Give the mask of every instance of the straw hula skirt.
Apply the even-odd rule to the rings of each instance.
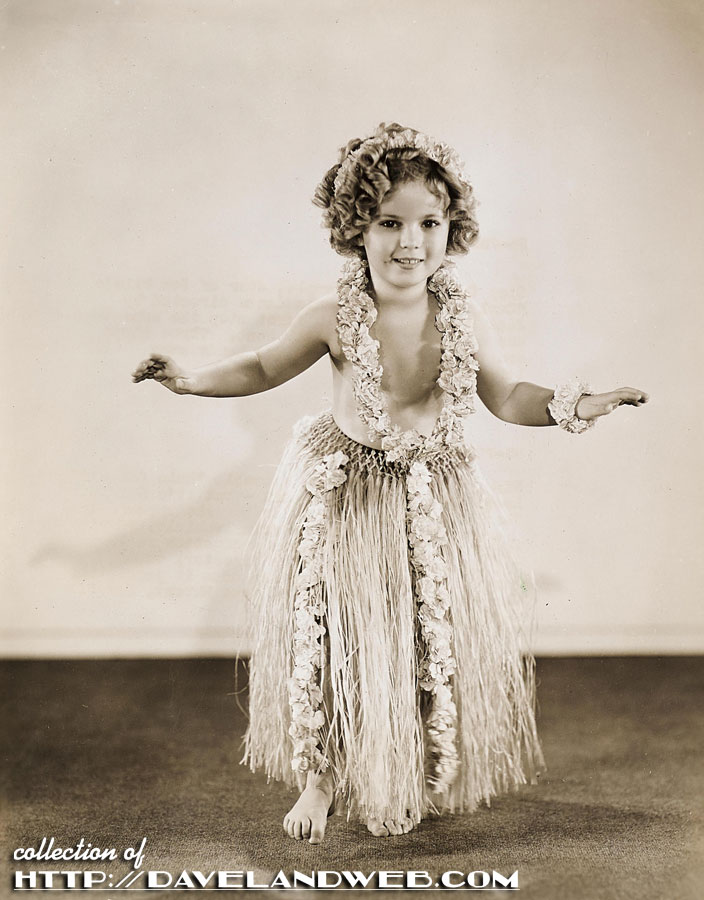
[[[492,504],[468,450],[445,448],[425,461],[433,477],[429,488],[440,503],[447,539],[443,551],[451,602],[449,613],[456,670],[449,683],[456,711],[457,774],[442,795],[433,792],[424,710],[428,698],[419,685],[420,634],[407,529],[407,464],[388,461],[385,453],[354,442],[340,431],[329,412],[300,422],[279,466],[254,537],[252,601],[257,622],[250,676],[250,717],[244,762],[276,779],[301,788],[307,770],[332,770],[338,804],[362,819],[411,817],[416,823],[429,812],[465,812],[516,786],[533,780],[543,763],[535,726],[533,660],[526,653],[523,622],[530,610],[525,587],[510,559]],[[303,698],[295,685],[302,674],[314,682]],[[324,472],[325,483],[320,487],[321,459],[337,463]],[[301,609],[301,597],[309,599],[316,590],[316,606]],[[301,590],[301,574],[308,573],[306,590]]]

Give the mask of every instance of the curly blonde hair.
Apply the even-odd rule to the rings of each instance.
[[[453,169],[429,157],[421,148],[415,146],[387,148],[383,141],[405,132],[423,139],[419,132],[394,123],[388,125],[381,123],[371,139],[354,139],[340,150],[338,163],[328,170],[315,192],[313,203],[324,210],[323,224],[330,232],[330,243],[334,250],[344,256],[364,256],[363,233],[373,220],[382,202],[398,185],[412,181],[422,181],[439,200],[447,205],[447,214],[450,220],[447,253],[462,254],[467,252],[478,236],[478,227],[475,217],[475,202],[472,186]],[[354,151],[359,151],[349,172],[340,172],[341,166]]]

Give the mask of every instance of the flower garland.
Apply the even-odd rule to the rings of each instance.
[[[367,264],[358,257],[346,262],[338,287],[339,301],[337,319],[339,340],[345,355],[353,365],[354,391],[360,417],[368,427],[372,439],[380,440],[389,461],[410,461],[449,446],[463,446],[463,417],[474,410],[478,364],[473,355],[477,348],[472,332],[467,323],[467,299],[465,291],[455,276],[450,263],[442,265],[428,281],[428,290],[435,295],[438,306],[435,324],[441,335],[441,363],[438,384],[443,390],[443,407],[430,436],[423,436],[416,429],[404,430],[391,422],[381,388],[383,369],[379,362],[379,342],[371,337],[370,330],[377,318],[376,307],[368,292]]]
[[[448,619],[450,599],[447,583],[447,565],[440,549],[448,542],[442,519],[442,505],[432,497],[430,486],[432,476],[425,463],[416,461],[411,465],[407,478],[409,533],[412,566],[415,574],[415,589],[418,602],[418,617],[426,650],[419,667],[420,687],[433,695],[433,704],[426,724],[434,753],[434,771],[431,784],[441,793],[453,782],[459,764],[455,741],[457,712],[449,685],[450,679],[456,670],[456,662],[451,648],[452,632]]]
[[[334,193],[338,195],[342,186],[354,169],[360,157],[364,155],[375,154],[381,156],[391,150],[415,149],[420,151],[423,155],[436,162],[452,174],[462,185],[469,186],[462,159],[456,151],[447,144],[425,134],[409,129],[373,136],[363,141],[357,149],[349,153],[342,162],[334,180]]]
[[[322,590],[323,562],[323,542],[327,527],[325,494],[346,481],[346,475],[342,468],[349,460],[341,450],[323,457],[305,485],[312,497],[307,508],[299,545],[300,568],[296,580],[296,594],[294,604],[293,669],[288,685],[291,722],[289,733],[293,740],[292,770],[303,773],[311,769],[323,773],[330,765],[322,752],[320,730],[325,724],[324,714],[320,707],[323,697],[318,681],[318,674],[323,661],[323,639],[325,627],[320,620],[324,613]]]
[[[338,286],[338,336],[345,356],[353,364],[353,384],[359,415],[368,427],[372,439],[380,440],[389,461],[401,461],[409,466],[406,482],[409,544],[420,627],[425,646],[419,667],[420,687],[432,695],[432,706],[427,723],[434,761],[433,786],[438,792],[445,792],[454,779],[459,765],[455,740],[457,712],[449,682],[456,669],[449,618],[450,598],[447,583],[447,565],[443,553],[447,538],[442,519],[442,506],[431,494],[432,475],[426,461],[433,453],[444,448],[464,446],[462,418],[474,410],[478,364],[474,356],[476,344],[467,320],[467,295],[448,264],[436,271],[426,285],[437,301],[436,329],[441,333],[441,362],[438,384],[443,390],[443,407],[431,434],[426,437],[414,429],[405,431],[391,423],[381,388],[383,370],[379,360],[379,342],[371,336],[370,329],[376,320],[377,309],[368,292],[367,266],[360,258],[347,262]]]

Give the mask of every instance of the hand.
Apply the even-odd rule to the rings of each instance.
[[[186,394],[191,392],[192,382],[192,377],[169,357],[161,354],[153,354],[147,359],[142,361],[131,375],[134,383],[149,379],[157,381],[173,392],[179,394]]]
[[[625,387],[614,391],[592,395],[583,395],[578,401],[575,411],[578,418],[588,421],[610,413],[619,406],[626,405],[640,406],[648,402],[649,396],[642,391],[628,387]]]

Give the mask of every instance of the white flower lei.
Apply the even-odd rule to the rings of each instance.
[[[381,388],[383,370],[379,360],[379,343],[371,335],[370,330],[377,317],[376,307],[368,292],[367,266],[360,258],[347,262],[339,283],[338,334],[343,352],[353,365],[354,391],[360,417],[368,427],[372,438],[379,439],[389,461],[402,461],[409,465],[407,477],[407,505],[409,541],[420,627],[425,646],[419,669],[419,686],[432,695],[432,706],[427,723],[434,761],[433,786],[439,792],[445,792],[454,779],[459,763],[456,746],[457,710],[452,698],[450,680],[456,669],[449,618],[450,598],[447,583],[447,564],[442,550],[448,541],[442,519],[442,506],[431,494],[432,475],[426,461],[433,453],[444,448],[464,446],[462,417],[474,410],[478,364],[474,357],[476,344],[467,320],[467,297],[450,266],[445,264],[429,279],[427,288],[437,299],[436,327],[441,334],[441,365],[438,383],[444,392],[442,409],[430,436],[424,436],[414,429],[404,431],[391,423]]]
[[[338,194],[342,186],[352,172],[360,157],[364,154],[376,151],[382,155],[390,150],[417,149],[451,173],[462,185],[470,186],[465,171],[463,161],[456,151],[447,144],[425,134],[408,129],[403,130],[371,137],[363,141],[359,147],[347,155],[341,164],[334,182],[334,193]]]
[[[473,355],[477,348],[472,332],[467,323],[467,294],[453,272],[454,266],[449,262],[440,267],[428,281],[428,290],[435,295],[438,306],[436,328],[441,334],[441,363],[438,384],[444,391],[442,409],[430,436],[424,436],[414,429],[405,431],[391,422],[381,388],[383,369],[379,361],[379,342],[371,337],[370,330],[377,318],[377,309],[368,291],[367,264],[359,257],[346,262],[338,287],[339,304],[337,317],[338,333],[342,349],[354,368],[354,391],[360,417],[366,424],[373,439],[380,440],[389,461],[402,460],[408,462],[449,446],[461,447],[464,442],[462,419],[468,413],[474,412],[478,364]]]

